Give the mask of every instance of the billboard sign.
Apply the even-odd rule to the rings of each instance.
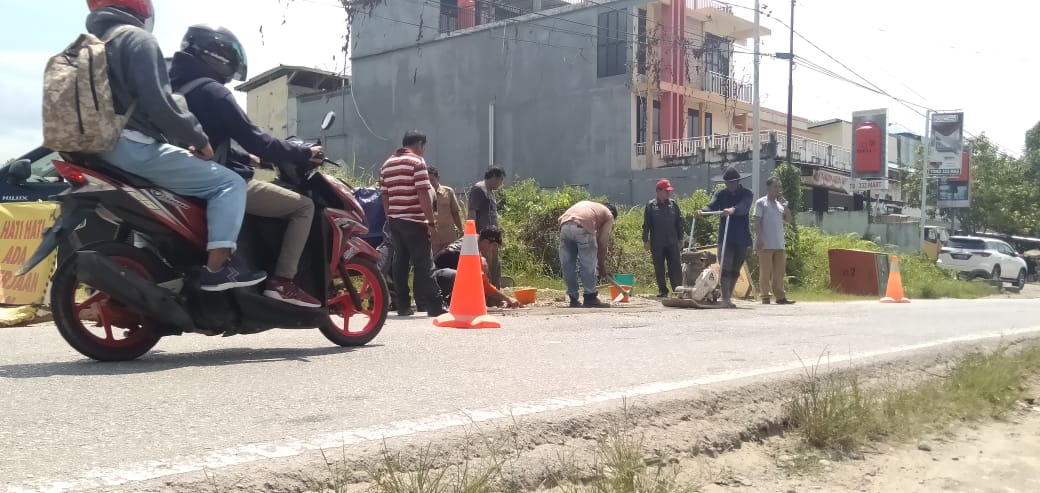
[[[888,129],[888,122],[887,109],[857,111],[853,113],[852,124],[852,136],[853,148],[851,176],[852,180],[852,190],[887,189],[888,181]]]
[[[928,150],[928,175],[934,177],[956,176],[961,174],[962,165],[964,117],[963,112],[953,112],[951,113],[935,113],[931,114],[930,129],[931,135]]]
[[[938,190],[938,201],[937,206],[940,208],[970,208],[971,188],[970,149],[966,146],[962,152],[961,164],[958,175],[952,175],[940,178]]]

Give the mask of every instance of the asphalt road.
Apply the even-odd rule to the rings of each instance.
[[[220,338],[189,336],[165,340],[140,361],[100,365],[78,356],[49,325],[0,330],[0,483],[9,491],[68,491],[140,480],[275,457],[292,456],[308,450],[439,429],[477,421],[577,407],[628,396],[646,395],[801,367],[798,358],[814,359],[829,349],[832,361],[908,351],[950,343],[1040,331],[1040,300],[994,299],[987,300],[915,302],[904,306],[874,303],[804,304],[725,311],[583,312],[577,315],[505,317],[501,330],[469,331],[435,329],[427,318],[392,319],[371,347],[349,350],[333,347],[316,331],[275,331],[255,336]]]

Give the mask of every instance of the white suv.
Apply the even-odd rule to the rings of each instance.
[[[966,236],[952,236],[941,250],[937,263],[940,267],[956,271],[963,277],[970,279],[982,278],[997,281],[1011,282],[1018,289],[1024,287],[1026,281],[1027,265],[1024,259],[1009,245],[1003,241],[990,238]]]

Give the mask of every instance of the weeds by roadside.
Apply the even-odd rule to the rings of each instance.
[[[698,491],[696,475],[685,474],[676,462],[646,454],[643,437],[635,431],[635,424],[626,412],[623,419],[618,419],[595,445],[591,465],[580,465],[574,449],[561,449],[554,460],[545,462],[545,470],[537,484],[524,484],[520,478],[512,477],[511,462],[522,455],[522,444],[516,442],[514,434],[505,434],[498,438],[482,434],[468,437],[469,445],[455,452],[436,452],[432,445],[427,445],[410,454],[391,452],[385,443],[380,456],[374,463],[352,462],[345,455],[336,462],[322,450],[328,474],[325,479],[311,482],[311,490],[323,493],[345,493],[349,491],[366,491],[372,493],[489,493],[539,491],[563,493],[693,493]]]
[[[852,453],[870,442],[889,438],[905,439],[941,430],[953,423],[1001,417],[1021,395],[1027,379],[1040,370],[1040,345],[1035,344],[1013,351],[1007,346],[990,352],[971,353],[953,365],[945,375],[935,375],[915,383],[865,387],[854,371],[823,373],[820,362],[807,368],[798,392],[785,407],[791,422],[807,445],[842,456]]]

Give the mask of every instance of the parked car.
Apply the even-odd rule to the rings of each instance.
[[[61,159],[58,153],[42,147],[38,147],[0,168],[0,204],[9,203],[45,201],[67,189],[68,185],[55,169],[52,161]],[[75,241],[85,244],[114,239],[117,230],[116,226],[94,215],[90,215],[76,232]],[[58,253],[59,261],[64,259],[68,253],[74,250],[66,245],[59,245]]]
[[[41,200],[48,200],[49,197],[59,193],[66,189],[67,185],[55,170],[52,161],[59,158],[57,153],[41,147],[33,150],[1,168],[0,169],[0,203],[17,202],[31,202]]]
[[[937,264],[941,267],[958,272],[960,276],[969,279],[980,278],[1003,282],[1011,282],[1015,288],[1020,289],[1024,287],[1028,270],[1026,262],[1008,243],[997,239],[974,236],[952,236],[946,246],[941,249]]]

